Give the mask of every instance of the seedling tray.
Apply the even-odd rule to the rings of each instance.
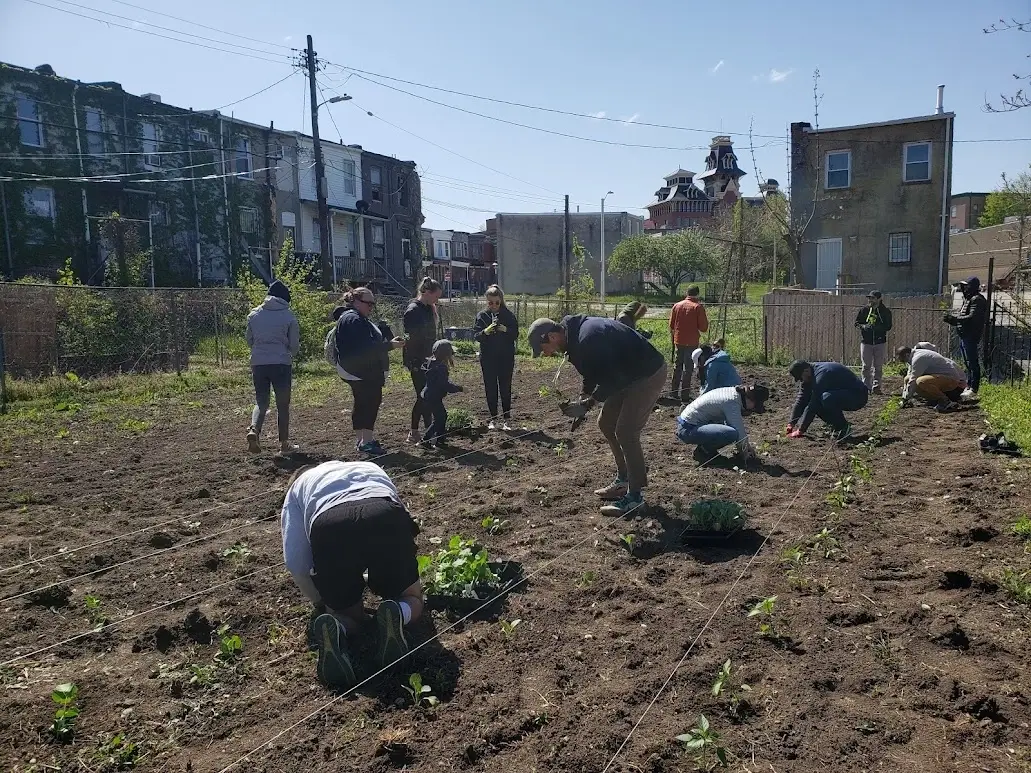
[[[710,546],[718,547],[737,544],[748,537],[754,531],[743,528],[739,528],[732,531],[726,532],[710,530],[692,529],[685,529],[681,534],[680,541],[685,545],[701,547]]]
[[[479,597],[475,598],[429,593],[426,597],[426,606],[432,610],[448,610],[464,615],[477,611],[481,614],[489,615],[497,611],[497,606],[503,598],[501,594],[521,581],[524,576],[522,564],[514,561],[489,562],[488,566],[499,578],[500,582],[498,586],[482,586],[474,588]]]

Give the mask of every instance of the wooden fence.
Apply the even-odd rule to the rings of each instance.
[[[806,359],[814,361],[836,361],[851,365],[860,363],[860,335],[855,323],[857,312],[866,302],[865,296],[839,295],[818,291],[777,289],[764,296],[764,347],[767,360],[788,359]],[[893,313],[893,327],[888,335],[887,344],[889,352],[898,346],[927,341],[936,345],[943,354],[952,352],[952,328],[944,323],[943,315],[949,307],[949,299],[941,296],[910,296],[906,297],[884,297],[883,302]]]

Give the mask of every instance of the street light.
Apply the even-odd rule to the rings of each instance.
[[[601,304],[604,305],[606,296],[606,266],[605,243],[605,201],[608,195],[613,195],[613,191],[609,190],[601,199],[601,234],[600,238],[601,250],[600,296]]]
[[[349,95],[340,95],[332,97],[318,104],[316,108],[317,109],[326,104],[334,104],[345,101],[349,101],[353,98]]]

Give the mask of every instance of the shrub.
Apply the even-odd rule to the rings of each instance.
[[[469,411],[463,408],[455,408],[447,410],[447,417],[446,430],[450,433],[456,433],[468,431],[473,428],[473,419]]]
[[[729,532],[745,527],[747,520],[747,515],[740,504],[727,500],[710,499],[696,501],[690,506],[688,514],[689,528],[706,531],[714,531]]]

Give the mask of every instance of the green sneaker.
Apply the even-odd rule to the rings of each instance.
[[[322,614],[314,621],[313,632],[318,651],[317,676],[320,683],[329,689],[347,689],[356,685],[357,681],[347,648],[345,631],[337,619],[332,614]]]
[[[381,667],[393,666],[407,655],[409,651],[409,646],[404,633],[403,616],[399,602],[387,600],[380,603],[375,616],[376,630],[376,656]]]
[[[638,493],[628,493],[618,500],[608,505],[602,506],[600,509],[601,514],[610,517],[621,517],[636,511],[642,511],[637,514],[643,514],[643,509],[644,502],[642,494]]]

